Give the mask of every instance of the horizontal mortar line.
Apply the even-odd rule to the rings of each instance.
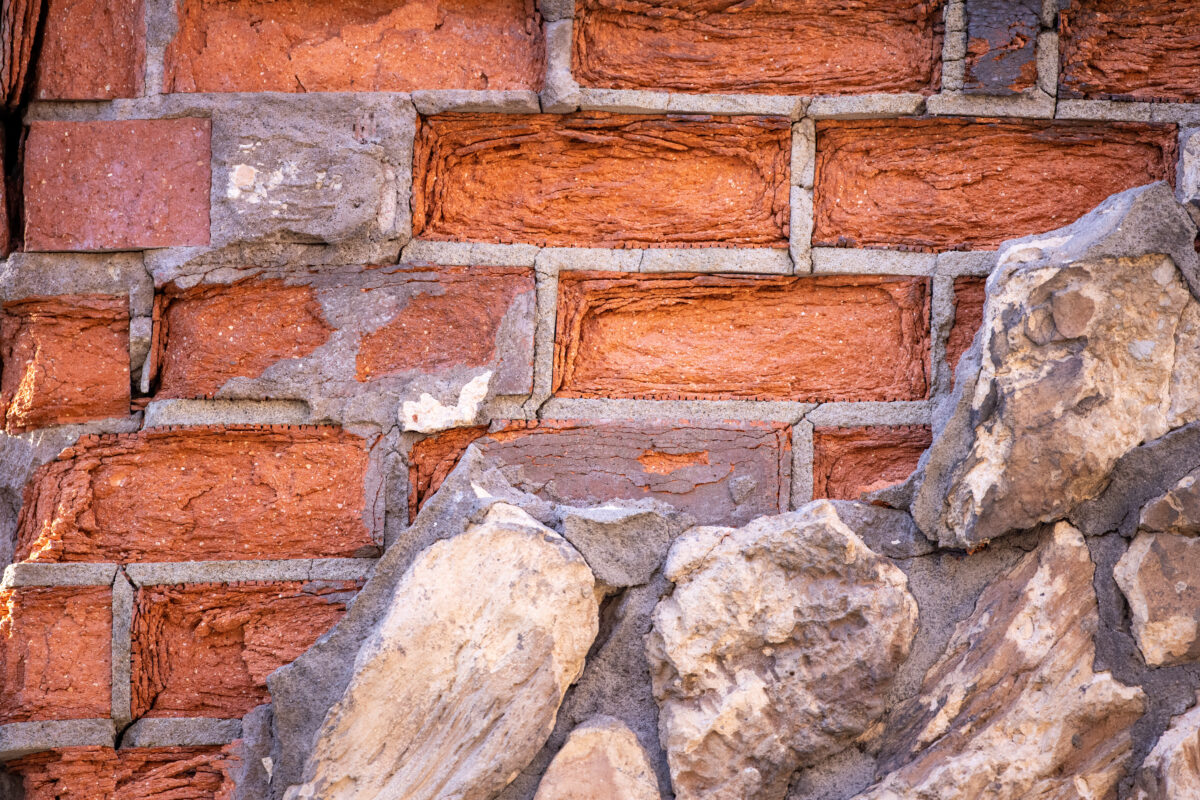
[[[933,401],[927,400],[919,401],[863,402],[835,402],[823,403],[805,416],[805,420],[818,427],[851,427],[870,426],[931,425]]]
[[[150,401],[144,410],[143,428],[174,426],[224,424],[277,425],[301,425],[311,422],[311,412],[307,401],[284,399],[244,400],[232,399],[165,399]]]
[[[117,563],[101,562],[72,562],[68,563],[14,563],[5,567],[0,584],[0,589],[40,586],[112,586],[118,567]]]
[[[1057,102],[1055,113],[1056,119],[1071,120],[1119,121],[1160,123],[1200,123],[1200,103],[1184,103],[1100,100],[1059,98]]]
[[[796,423],[819,404],[790,401],[728,400],[678,400],[594,399],[551,397],[539,409],[539,419],[628,420],[745,421]]]
[[[156,562],[129,564],[124,567],[130,581],[136,586],[163,584],[209,583],[230,583],[252,581],[355,580],[369,578],[373,573],[377,558],[327,558],[323,559],[206,561],[182,562]]]
[[[0,762],[47,750],[71,747],[89,746],[114,747],[116,742],[116,729],[112,719],[75,719],[74,720],[18,722],[0,726]]]
[[[228,744],[242,735],[242,718],[231,719],[211,718],[163,718],[155,717],[138,719],[122,735],[121,747],[166,747],[211,746]]]

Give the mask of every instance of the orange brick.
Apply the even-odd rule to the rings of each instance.
[[[878,490],[905,480],[916,467],[921,456],[931,443],[932,437],[930,429],[922,426],[900,427],[871,426],[858,428],[815,428],[813,436],[813,498],[856,499],[863,493]]]
[[[44,100],[98,100],[138,97],[142,92],[145,68],[145,13],[143,0],[48,0],[45,17],[43,38],[37,64],[37,98]]]
[[[963,276],[955,279],[954,286],[955,318],[946,345],[946,357],[948,365],[954,370],[963,354],[970,347],[977,332],[982,323],[984,305],[986,297],[986,277]]]
[[[172,800],[225,800],[233,788],[229,770],[233,760],[225,747],[182,747],[136,748],[117,750],[100,747],[75,747],[48,751],[25,757],[5,765],[12,772],[21,776],[26,800]]]

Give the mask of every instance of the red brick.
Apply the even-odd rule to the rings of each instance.
[[[14,109],[22,99],[31,66],[33,48],[45,3],[41,0],[8,0],[3,7],[3,24],[0,28],[0,45],[3,49],[0,59],[0,82],[4,96],[4,107]]]
[[[100,100],[141,96],[145,69],[145,13],[143,0],[48,0],[43,37],[37,65],[37,98],[45,100]]]
[[[776,423],[600,422],[556,421],[494,423],[489,433],[478,429],[442,433],[416,443],[410,456],[410,507],[415,511],[438,488],[472,440],[477,440],[487,456],[506,466],[505,473],[518,487],[555,502],[593,503],[616,499],[656,498],[692,514],[701,524],[743,524],[758,516],[786,511],[790,498],[790,429]]]
[[[955,318],[946,345],[946,360],[951,369],[955,370],[962,355],[970,347],[983,319],[983,310],[986,297],[986,277],[963,276],[955,279],[954,286]]]
[[[209,243],[210,120],[185,118],[167,120],[76,122],[33,121],[26,143],[24,184],[26,249],[33,251],[123,250]]]
[[[600,272],[565,272],[560,275],[554,382],[555,393],[563,396],[672,399],[901,400],[922,399],[928,391],[928,280],[924,278],[869,276],[780,277],[674,274],[634,276]]]
[[[787,243],[789,214],[790,125],[788,119],[763,117],[672,117],[585,113],[568,115],[449,114],[422,119],[418,129],[414,162],[414,234],[426,239],[608,247],[742,245],[785,247]]]
[[[44,752],[22,758],[5,766],[12,772],[21,776],[26,800],[227,800],[234,787],[229,773],[233,760],[225,747],[166,747],[113,750],[101,747],[73,747]]]
[[[780,0],[769,3],[712,3],[705,0],[671,0],[662,3],[645,0],[579,0],[575,9],[573,72],[582,85],[629,89],[668,89],[689,92],[785,93],[810,95],[873,92],[930,91],[936,89],[940,76],[942,2],[935,0]]]
[[[61,720],[111,717],[111,590],[107,587],[22,587],[0,591],[0,724],[38,720]]]
[[[1041,23],[1042,0],[967,0],[965,7],[967,22],[967,49],[965,63],[964,91],[969,94],[1006,95],[1015,94],[1035,86],[1037,81],[1036,45]]]
[[[1194,4],[1175,0],[1148,0],[1134,4],[1123,0],[1070,0],[1060,14],[1060,96],[1147,101],[1162,100],[1196,102],[1200,97],[1200,17]]]
[[[41,562],[109,561],[117,562],[348,557],[378,554],[370,529],[374,491],[366,487],[368,456],[364,440],[334,428],[226,427],[147,430],[136,434],[86,436],[56,460],[40,468],[28,486],[18,525],[18,560]]]
[[[1089,123],[942,118],[818,122],[813,242],[818,246],[903,247],[939,250],[995,247],[1007,239],[1055,229],[1075,220],[1115,192],[1158,180],[1174,180],[1176,126],[1123,123]]]
[[[813,498],[858,499],[862,493],[878,490],[905,480],[916,467],[922,454],[930,446],[932,438],[930,429],[922,426],[894,427],[873,426],[857,428],[815,428],[813,436]]]
[[[270,699],[265,678],[277,668],[296,659],[341,618],[360,584],[355,582],[308,581],[300,582],[147,586],[137,591],[131,637],[132,716],[237,718]]]
[[[360,0],[353,3],[319,2],[308,0],[181,0],[179,31],[166,52],[166,92],[287,91],[411,91],[420,89],[539,90],[544,72],[544,45],[541,20],[532,0]]]
[[[12,433],[43,426],[129,415],[130,405],[129,328],[128,299],[118,296],[78,295],[31,298],[4,304],[0,313],[0,411],[6,431]]]

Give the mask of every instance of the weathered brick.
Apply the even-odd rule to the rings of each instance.
[[[582,85],[630,89],[669,89],[688,92],[792,93],[809,95],[872,92],[926,91],[935,89],[940,76],[942,2],[938,0],[865,0],[777,0],[771,3],[714,3],[703,0],[672,0],[668,2],[583,0],[576,5],[573,69]]]
[[[5,430],[11,433],[54,424],[61,424],[128,415],[130,408],[129,324],[128,299],[121,296],[93,295],[72,295],[52,297],[36,297],[5,303],[0,312],[0,410]]]
[[[3,101],[6,108],[15,108],[21,100],[29,75],[34,44],[45,4],[42,0],[10,0],[4,7],[4,23],[0,28],[0,48],[4,49],[0,57],[0,88],[3,92]]]
[[[954,288],[955,315],[946,346],[946,360],[951,369],[955,369],[963,353],[970,347],[983,319],[983,310],[986,297],[986,278],[973,276],[962,276],[955,279]]]
[[[131,635],[132,716],[238,718],[269,699],[265,678],[277,668],[297,658],[340,619],[360,584],[355,582],[308,581],[304,582],[146,586],[137,591]]]
[[[597,272],[565,272],[560,275],[554,382],[555,392],[563,396],[679,399],[896,400],[925,398],[928,388],[928,278],[883,276],[826,276],[812,277],[667,274],[660,276],[629,276]]]
[[[37,66],[36,97],[45,100],[98,100],[140,96],[144,81],[146,28],[144,0],[48,0],[42,41]]]
[[[179,747],[112,749],[100,747],[75,747],[43,752],[25,757],[5,765],[12,772],[21,776],[26,800],[217,800],[228,797],[233,788],[230,772],[232,757],[225,747]]]
[[[1157,180],[1173,180],[1177,150],[1175,126],[1125,123],[1091,123],[946,118],[818,122],[813,244],[819,246],[901,246],[935,250],[994,247],[1007,239],[1058,228],[1076,219],[1115,192]]]
[[[494,423],[490,432],[479,428],[443,433],[417,443],[410,456],[410,508],[414,512],[438,487],[472,441],[477,441],[488,457],[505,465],[505,474],[518,487],[555,502],[595,503],[615,499],[656,498],[692,514],[701,524],[743,524],[758,516],[786,511],[790,496],[790,433],[787,426],[773,423],[601,422],[555,420],[551,421]]]
[[[285,92],[344,91],[409,91],[421,89],[540,90],[545,56],[541,20],[532,0],[364,0],[354,3],[314,3],[306,0],[186,0],[180,3],[179,32],[168,47],[166,57],[166,91],[181,92],[280,91]]]
[[[930,446],[932,438],[930,429],[922,426],[902,426],[898,427],[871,426],[856,428],[815,428],[813,435],[813,498],[858,499],[862,493],[881,489],[905,480],[916,467],[921,455]]]
[[[598,247],[740,245],[785,247],[788,235],[790,128],[788,119],[764,117],[670,117],[583,113],[568,115],[449,114],[422,119],[418,129],[414,161],[414,235],[422,238]]]
[[[184,245],[203,245],[209,242],[210,120],[182,118],[165,120],[74,122],[33,121],[25,147],[24,199],[25,203],[25,246],[28,251],[121,250]]]
[[[38,720],[109,718],[111,711],[110,689],[111,675],[111,590],[106,587],[23,587],[0,591],[0,724]]]
[[[1035,86],[1037,81],[1036,49],[1043,0],[967,0],[965,6],[967,25],[967,43],[964,85],[964,92],[993,95],[1011,95]]]
[[[27,488],[18,527],[18,559],[36,562],[108,561],[112,562],[351,557],[378,553],[370,528],[374,490],[367,487],[368,457],[364,440],[334,428],[229,426],[150,430],[135,434],[84,437],[57,460],[40,468]]]
[[[1193,3],[1163,0],[1129,3],[1124,0],[1067,0],[1060,14],[1060,96],[1106,99],[1161,100],[1194,102],[1200,99],[1200,18]]]

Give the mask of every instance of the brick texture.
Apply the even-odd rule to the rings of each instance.
[[[777,0],[771,3],[715,3],[704,0],[671,0],[665,3],[640,0],[580,0],[576,5],[573,66],[577,80],[583,85],[629,89],[669,89],[687,92],[756,92],[811,95],[868,92],[926,91],[936,88],[940,75],[942,3],[935,0]]]
[[[703,524],[743,524],[758,516],[787,510],[790,490],[790,431],[786,425],[767,423],[588,422],[555,420],[536,423],[512,422],[495,424],[489,433],[477,428],[440,434],[417,443],[410,457],[410,501],[414,511],[435,491],[471,442],[477,440],[485,453],[507,467],[505,473],[520,488],[556,502],[601,502],[611,499],[655,498],[688,512]]]
[[[24,185],[26,249],[34,251],[126,250],[181,245],[203,245],[209,243],[210,123],[208,119],[184,119],[87,122],[33,122],[26,141]]]
[[[3,56],[0,60],[3,67],[0,71],[0,87],[3,91],[4,107],[13,108],[19,103],[29,77],[33,47],[45,4],[43,0],[11,0],[4,7],[4,26],[0,30],[0,45],[3,49]]]
[[[37,297],[4,304],[0,313],[0,411],[6,431],[13,433],[38,427],[129,415],[130,404],[129,327],[128,300],[118,295]]]
[[[964,92],[971,94],[1010,95],[1035,86],[1037,81],[1036,49],[1042,6],[1041,0],[967,0],[965,7],[967,18],[967,46],[964,83]]]
[[[969,349],[978,330],[982,323],[984,305],[986,297],[986,278],[971,276],[963,276],[955,279],[954,288],[955,318],[946,345],[946,360],[951,369],[955,369],[963,353]]]
[[[771,277],[671,274],[652,277],[590,272],[560,274],[554,384],[557,394],[572,397],[831,400],[888,400],[924,398],[928,388],[928,279],[872,276]]]
[[[60,720],[110,717],[111,712],[110,686],[111,676],[111,591],[108,587],[24,587],[0,591],[0,724],[38,720]]]
[[[37,98],[44,100],[97,100],[140,96],[142,92],[145,68],[145,12],[143,0],[48,0],[43,37],[37,65]]]
[[[1173,180],[1177,146],[1173,125],[984,120],[947,118],[818,122],[813,244],[825,246],[902,247],[939,250],[995,247],[1006,239],[1054,229],[1075,220],[1115,192],[1157,180]]]
[[[265,678],[278,667],[294,660],[340,619],[360,584],[353,582],[308,581],[279,583],[207,584],[144,587],[137,592],[131,637],[132,705],[134,717],[188,717],[237,718],[270,699]]]
[[[532,0],[360,0],[354,3],[318,2],[307,0],[182,0],[178,33],[166,51],[167,92],[284,91],[409,91],[421,89],[539,89],[544,69],[544,46],[541,21]]]
[[[227,800],[234,787],[230,775],[231,757],[223,747],[181,747],[139,748],[116,750],[99,747],[75,747],[43,752],[22,758],[6,765],[9,770],[22,777],[24,800]]]
[[[732,245],[787,246],[790,127],[787,119],[763,117],[670,117],[583,113],[568,115],[505,116],[484,114],[450,114],[423,119],[418,130],[414,163],[413,234],[429,239],[608,247]]]
[[[929,428],[920,426],[895,427],[871,426],[858,428],[815,428],[813,435],[813,498],[857,499],[865,492],[875,491],[905,480],[916,467],[921,455],[931,445],[932,436]]]
[[[1165,0],[1131,3],[1120,0],[1066,0],[1060,15],[1060,94],[1065,97],[1115,99],[1184,101],[1193,102],[1200,100],[1200,17],[1192,3]]]
[[[368,457],[363,439],[331,428],[233,427],[223,428],[156,429],[129,435],[85,436],[57,460],[40,468],[28,486],[18,528],[18,559],[39,562],[92,561],[167,561],[364,556],[378,553],[369,527],[371,502],[365,483]]]

